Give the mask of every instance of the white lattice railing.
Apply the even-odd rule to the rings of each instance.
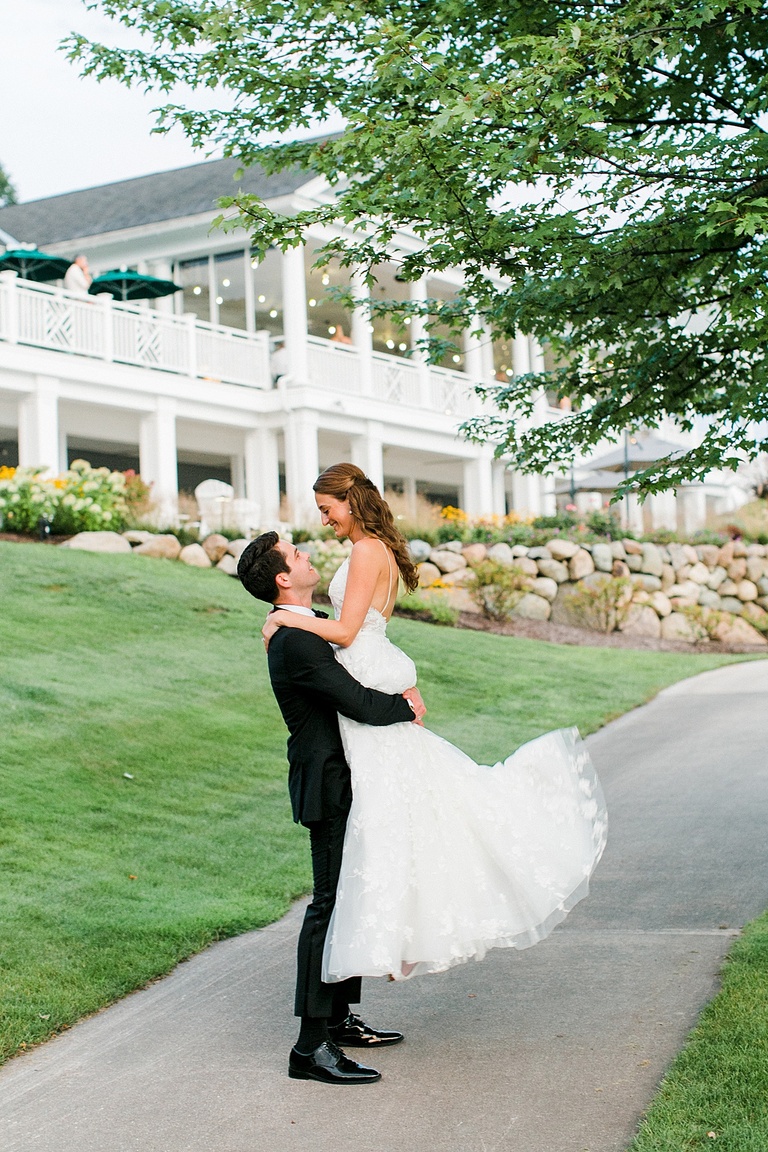
[[[0,340],[207,379],[266,389],[271,388],[268,338],[263,334],[254,334],[205,323],[192,317],[182,317],[115,302],[109,296],[87,297],[17,279],[13,274],[1,273],[0,278]]]
[[[370,392],[375,399],[400,406],[425,409],[463,418],[476,412],[476,403],[469,378],[463,373],[441,368],[431,367],[425,371],[423,366],[411,360],[373,351],[370,361]],[[308,367],[311,382],[325,390],[360,395],[364,394],[364,367],[359,351],[352,346],[336,345],[331,341],[316,337],[308,337]]]

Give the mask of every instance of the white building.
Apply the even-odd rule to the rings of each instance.
[[[525,372],[542,366],[541,349],[526,337],[496,344],[470,337],[438,367],[405,356],[420,336],[418,320],[397,330],[389,319],[347,313],[326,293],[331,286],[350,283],[348,273],[332,265],[323,271],[313,270],[314,252],[327,236],[308,236],[305,246],[253,260],[246,234],[212,229],[217,197],[234,193],[235,160],[221,160],[0,209],[0,235],[70,259],[85,253],[95,274],[121,266],[175,281],[183,291],[151,303],[118,304],[108,296],[80,296],[0,272],[0,463],[42,466],[57,474],[78,456],[119,469],[133,467],[150,483],[163,520],[174,518],[178,490],[192,491],[206,477],[231,482],[253,528],[286,517],[296,523],[315,520],[311,486],[320,469],[340,460],[357,462],[377,484],[455,504],[471,515],[518,513],[533,516],[556,509],[553,480],[512,474],[487,446],[472,445],[458,435],[458,425],[479,407],[470,385],[499,373]],[[325,194],[322,181],[299,171],[270,176],[252,168],[238,186],[263,198],[273,210],[290,214]],[[383,298],[450,298],[460,281],[431,279],[412,285],[399,282],[396,264],[381,267],[377,288]],[[536,419],[558,418],[542,396]],[[270,362],[276,338],[284,337],[285,350]],[[340,330],[353,342],[339,343]]]

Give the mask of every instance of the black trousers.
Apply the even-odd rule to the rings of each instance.
[[[331,1018],[339,1015],[347,1004],[360,1002],[361,979],[357,977],[333,984],[323,983],[321,978],[323,953],[327,933],[336,898],[336,891],[341,867],[343,844],[347,820],[346,814],[331,817],[309,825],[313,875],[313,898],[307,909],[298,942],[295,1015],[316,1018]]]

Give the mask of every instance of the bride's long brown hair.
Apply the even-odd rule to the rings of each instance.
[[[395,558],[401,577],[408,591],[414,591],[418,585],[418,573],[409,553],[406,540],[397,528],[391,510],[375,485],[360,468],[350,463],[339,463],[328,468],[319,475],[313,486],[313,492],[347,501],[351,512],[357,522],[367,534],[382,540],[391,550]]]

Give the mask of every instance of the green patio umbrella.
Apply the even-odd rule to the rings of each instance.
[[[21,278],[34,281],[47,281],[62,278],[71,263],[70,259],[38,251],[34,249],[16,249],[6,251],[0,258],[0,271],[10,270],[17,272]]]
[[[171,281],[141,274],[131,269],[114,269],[106,272],[94,278],[87,292],[91,294],[109,293],[116,299],[124,302],[134,300],[153,299],[169,295],[182,289]]]

